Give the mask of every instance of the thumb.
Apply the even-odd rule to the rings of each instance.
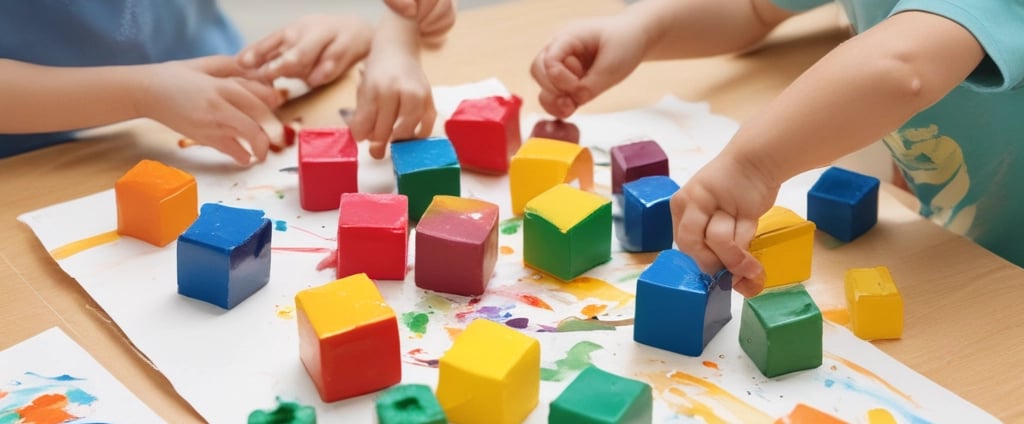
[[[603,92],[622,81],[633,69],[624,69],[618,61],[606,54],[604,55],[598,54],[590,67],[582,77],[576,87],[570,94],[577,105],[581,105],[590,101]]]
[[[417,14],[417,4],[416,0],[384,0],[385,3],[391,10],[400,15],[407,18],[414,18]]]

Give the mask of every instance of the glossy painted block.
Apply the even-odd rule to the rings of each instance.
[[[808,192],[807,203],[807,218],[815,223],[817,228],[842,241],[851,241],[868,231],[877,222],[878,208],[878,193],[880,182],[877,178],[836,167],[831,167],[824,172]]]
[[[519,122],[522,99],[513,95],[509,97],[496,96],[463,100],[445,124],[445,133],[449,138],[457,154],[460,165],[464,169],[494,174],[507,174],[509,167],[510,158],[519,148],[522,141]]]
[[[142,160],[116,181],[114,186],[117,210],[117,230],[118,234],[135,238],[157,246],[162,247],[174,240],[196,219],[198,212],[198,196],[195,178],[189,173],[153,160]]]
[[[540,376],[540,345],[537,340],[504,325],[481,318],[472,321],[456,339],[450,349],[440,358],[437,397],[449,420],[455,423],[472,423],[517,424],[523,422],[539,402]]]
[[[760,261],[766,272],[765,287],[775,287],[803,281],[810,279],[815,225],[799,216],[791,210],[776,205],[760,218],[755,236],[750,245],[750,251],[754,257]]]
[[[430,387],[422,384],[402,384],[386,390],[376,398],[376,411],[379,424],[446,424],[447,420],[445,414]]]
[[[661,251],[652,264],[642,272],[637,281],[634,340],[639,343],[689,356],[700,356],[709,342],[731,319],[732,275],[723,270],[714,276],[703,273],[691,257],[675,249]]]
[[[611,258],[611,201],[593,193],[587,192],[565,184],[559,184],[532,199],[526,206],[523,227],[523,259],[526,264],[563,280],[570,280]]]
[[[270,220],[264,217],[264,212],[260,210],[237,208],[214,203],[203,204],[199,218],[179,236],[177,247],[177,278],[179,294],[229,309],[233,308],[266,285],[270,279],[272,230]]]
[[[436,195],[460,196],[460,187],[461,169],[452,143],[446,138],[434,137],[433,138],[421,139],[391,143],[391,156],[393,161],[398,193],[407,195],[409,204],[409,219],[417,222]]]
[[[274,410],[257,410],[250,413],[247,420],[248,424],[316,424],[316,411],[314,407],[293,402],[281,402]]]
[[[845,276],[845,290],[848,309],[850,313],[851,327],[855,335],[866,340],[889,339],[897,339],[902,337],[904,316],[902,298],[887,268],[883,266],[871,268],[861,268],[848,270]]]
[[[366,273],[371,279],[392,280],[403,280],[406,276],[408,249],[408,201],[406,196],[397,194],[347,193],[341,196],[337,234],[337,260],[336,277],[340,278],[359,273]]]
[[[643,177],[659,175],[669,176],[669,166],[668,157],[658,143],[652,140],[644,140],[612,147],[610,151],[612,171],[612,192],[616,194],[621,193],[623,184]]]
[[[646,383],[613,374],[591,365],[581,371],[577,376],[550,405],[548,423],[553,424],[630,424],[651,423],[653,419],[653,400],[651,387]]]
[[[648,176],[623,184],[623,220],[616,228],[616,234],[623,250],[635,252],[653,252],[672,248],[674,232],[670,207],[670,198],[680,187],[668,176]]]
[[[311,211],[333,210],[338,208],[341,194],[358,192],[358,167],[357,162],[358,150],[348,128],[301,128],[298,134],[299,180],[300,205],[303,209]]]
[[[364,274],[356,274],[324,285],[300,291],[295,295],[299,341],[300,358],[324,402],[331,402],[373,392],[401,382],[401,362],[398,326],[394,311],[386,303],[372,280]]]
[[[512,159],[509,173],[512,208],[514,214],[521,215],[529,201],[538,195],[559,184],[577,182],[580,189],[589,191],[593,186],[594,163],[589,150],[574,144],[549,139],[531,138],[525,142]]]
[[[540,120],[534,126],[529,138],[542,138],[563,141],[575,144],[579,144],[580,140],[580,131],[575,124],[562,120],[557,119],[553,120]]]
[[[768,290],[755,297],[745,299],[742,311],[739,335],[740,346],[765,376],[770,378],[797,371],[816,368],[822,364],[822,341],[823,327],[822,316],[817,306],[801,284],[794,286]]]
[[[415,280],[417,286],[425,289],[467,296],[482,295],[493,273],[498,253],[498,232],[499,210],[497,205],[486,201],[441,195],[435,197],[416,227]]]

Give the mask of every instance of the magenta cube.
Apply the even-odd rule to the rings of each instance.
[[[354,274],[365,273],[371,278],[377,280],[403,280],[406,276],[408,245],[408,200],[405,195],[392,194],[345,193],[340,197],[339,218],[337,234],[337,259],[336,276],[340,279]]]
[[[415,252],[415,282],[419,288],[466,296],[475,296],[483,293],[492,275],[497,258],[498,244],[498,205],[486,201],[442,195],[436,195],[416,226]]]
[[[300,205],[304,210],[315,211],[338,209],[341,194],[358,192],[357,175],[357,160],[358,150],[348,128],[322,128],[304,129],[298,133],[299,183]]]
[[[519,125],[519,115],[522,102],[520,98],[514,95],[509,97],[494,96],[477,99],[466,99],[461,102],[454,113],[445,123],[445,132],[455,149],[461,168],[492,174],[503,174],[508,173],[510,158],[518,149],[522,143]]]
[[[668,157],[656,141],[646,140],[612,147],[611,151],[612,179],[612,194],[622,194],[622,184],[633,181],[646,176],[669,176],[669,170]]]

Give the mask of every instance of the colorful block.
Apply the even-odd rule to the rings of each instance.
[[[810,279],[815,225],[799,216],[793,211],[776,205],[760,218],[754,238],[750,245],[750,252],[763,265],[765,272],[765,287],[775,287],[803,281]]]
[[[248,424],[316,424],[316,410],[311,406],[303,405],[293,402],[280,402],[278,406],[272,410],[257,410],[250,413],[247,420]]]
[[[654,252],[672,248],[674,232],[670,207],[670,198],[680,188],[669,176],[648,176],[623,184],[623,219],[620,225],[616,227],[616,234],[623,250],[635,252]]]
[[[527,140],[513,157],[510,168],[510,184],[512,208],[514,214],[521,215],[529,201],[538,195],[559,184],[578,181],[578,187],[583,190],[590,190],[593,185],[593,160],[589,150],[574,144],[548,139],[532,138]]]
[[[739,339],[741,347],[765,376],[770,378],[797,371],[815,368],[822,364],[822,343],[823,325],[821,312],[801,284],[789,287],[768,290],[757,296],[745,299],[742,312]]]
[[[451,117],[445,122],[445,131],[456,151],[460,165],[465,169],[494,174],[504,174],[508,173],[510,157],[520,148],[522,140],[520,132],[519,118],[522,99],[513,95],[509,97],[494,96],[477,99],[466,99],[461,102]]]
[[[594,267],[609,260],[611,256],[611,201],[600,196],[565,184],[559,184],[532,199],[526,206],[523,227],[523,259],[526,264],[563,280],[571,280]]]
[[[437,397],[448,418],[455,423],[472,423],[517,424],[523,422],[539,402],[540,376],[540,345],[537,340],[504,325],[480,318],[472,321],[456,339],[450,349],[440,358]]]
[[[460,196],[460,187],[461,169],[452,143],[446,138],[440,137],[428,138],[391,143],[391,152],[397,184],[398,193],[408,196],[409,219],[417,222],[436,195]]]
[[[121,235],[133,237],[156,246],[162,247],[175,240],[196,219],[198,212],[198,200],[196,180],[193,176],[183,171],[152,160],[142,160],[116,181],[114,186],[117,210],[117,232]]]
[[[807,203],[807,218],[816,224],[817,228],[842,241],[849,242],[863,234],[876,224],[878,212],[878,193],[880,182],[877,178],[836,167],[831,167],[824,172],[808,192]]]
[[[366,273],[371,279],[392,280],[404,280],[407,267],[408,241],[408,201],[406,196],[398,194],[380,194],[346,193],[341,196],[339,211],[339,222],[337,232],[337,258],[336,277],[340,278],[359,273]]]
[[[621,193],[623,184],[643,177],[659,175],[669,176],[669,166],[668,157],[657,142],[650,140],[645,140],[612,147],[611,151],[612,179],[612,192],[616,194]]]
[[[231,207],[215,203],[203,204],[199,218],[179,237],[177,247],[177,278],[179,294],[216,305],[226,309],[231,309],[266,285],[270,279],[271,256],[271,236],[272,232],[270,220],[264,217],[264,211]]]
[[[403,384],[391,388],[383,392],[376,400],[376,410],[379,424],[446,424],[447,420],[444,412],[429,386],[418,384]]]
[[[851,327],[855,335],[866,340],[889,339],[897,339],[902,337],[903,325],[903,304],[901,296],[887,268],[883,266],[872,268],[849,269],[845,276],[845,288],[846,298],[851,320]]]
[[[358,168],[357,164],[358,150],[348,128],[303,128],[298,133],[299,182],[300,205],[304,210],[315,211],[332,210],[338,208],[341,194],[358,192]]]
[[[614,424],[651,423],[653,419],[653,400],[651,387],[646,383],[612,374],[591,365],[581,371],[577,376],[550,405],[548,423],[553,424]]]
[[[543,138],[569,142],[575,144],[579,144],[580,140],[580,132],[577,126],[572,123],[562,120],[557,119],[553,120],[541,120],[536,123],[531,132],[530,138]]]
[[[300,291],[295,297],[301,360],[324,402],[331,402],[373,392],[401,382],[401,361],[398,325],[394,311],[386,303],[372,280],[365,274],[357,274],[320,286]]]
[[[498,205],[480,200],[439,195],[435,197],[416,227],[415,280],[417,286],[425,289],[467,296],[475,296],[483,293],[493,273],[498,253]]]
[[[713,276],[702,272],[694,260],[689,256],[675,249],[669,249],[661,252],[649,267],[643,271],[637,281],[634,338],[636,342],[689,356],[700,356],[709,342],[731,319],[732,275],[724,270]]]

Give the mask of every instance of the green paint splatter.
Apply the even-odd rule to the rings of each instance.
[[[427,325],[429,322],[429,317],[427,314],[419,312],[407,312],[402,315],[402,323],[411,331],[420,335],[425,334]]]
[[[561,321],[560,321],[556,329],[556,332],[568,332],[591,331],[614,331],[616,327],[595,319],[581,319],[574,317],[570,317]]]
[[[267,411],[263,410],[256,410],[250,413],[248,420],[249,424],[316,424],[316,411],[312,406],[302,405],[295,402],[284,402],[279,396],[277,399],[278,405],[276,409]]]
[[[571,375],[581,371],[591,364],[590,353],[604,348],[600,345],[587,341],[582,341],[573,346],[566,354],[566,357],[555,362],[555,369],[545,368],[541,368],[541,379],[544,381],[562,381]]]
[[[516,234],[519,230],[522,224],[522,218],[518,217],[510,218],[505,220],[500,223],[500,232],[505,235],[512,235]]]
[[[283,191],[279,190],[275,190],[275,194],[278,199],[284,199],[285,195]]]

